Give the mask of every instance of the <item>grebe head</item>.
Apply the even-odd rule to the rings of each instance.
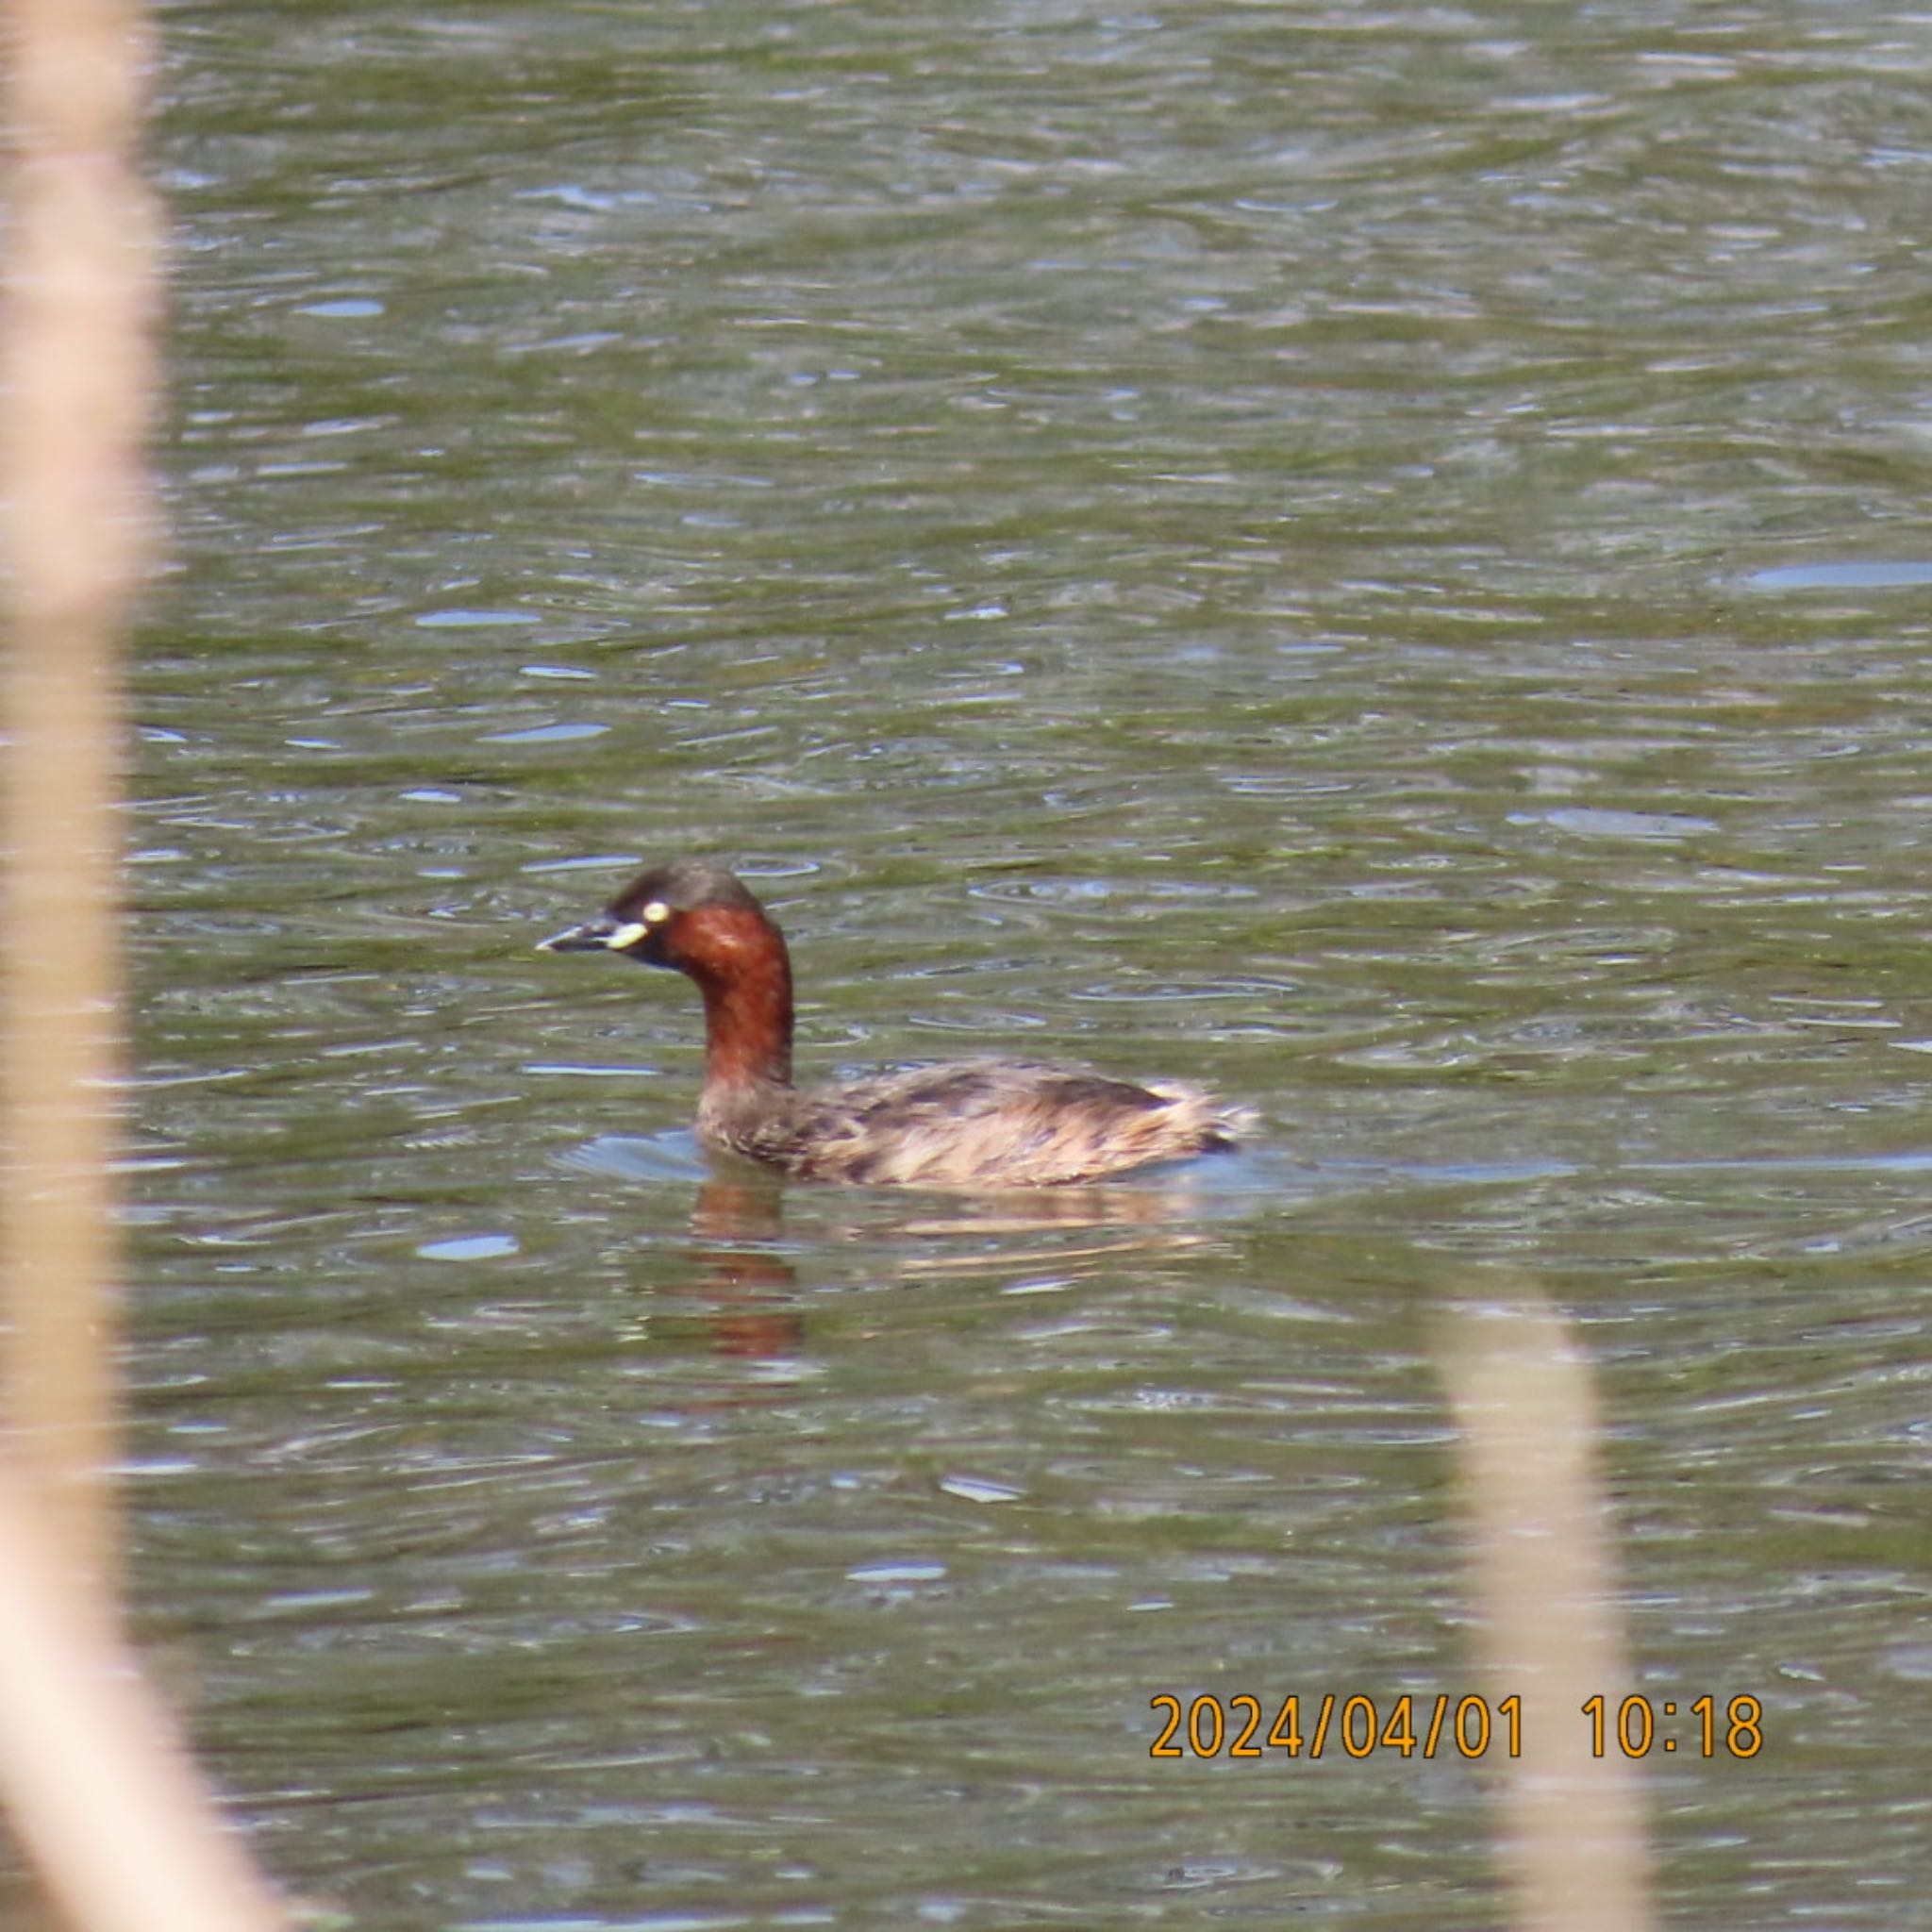
[[[782,958],[783,940],[757,900],[730,872],[697,860],[682,859],[646,871],[629,883],[599,917],[541,941],[538,949],[560,952],[609,950],[646,964],[683,972],[699,981],[733,979],[754,970],[775,947]]]

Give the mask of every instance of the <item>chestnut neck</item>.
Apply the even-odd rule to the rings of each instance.
[[[705,1005],[707,1038],[704,1087],[708,1092],[734,1093],[761,1086],[791,1086],[793,1006],[790,958],[778,929],[758,913],[713,908],[704,913],[703,948],[679,962],[700,989]]]

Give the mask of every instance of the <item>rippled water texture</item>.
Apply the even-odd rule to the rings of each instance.
[[[1926,17],[1876,6],[924,8],[712,3],[697,7],[167,7],[158,157],[175,226],[169,577],[141,643],[134,1419],[143,1632],[188,1695],[210,1764],[284,1882],[383,1928],[1341,1924],[1420,1931],[1499,1924],[1493,1762],[1153,1760],[1157,1695],[1427,1694],[1478,1689],[1439,1320],[1506,1270],[1563,1313],[1596,1376],[1633,1685],[1659,1700],[1761,1698],[1760,1756],[1646,1761],[1646,1810],[1672,1926],[1924,1924],[1927,1535],[1928,457]],[[1239,1160],[1048,1203],[747,1188],[709,1176],[690,1138],[699,1021],[684,983],[530,949],[652,858],[685,851],[740,865],[793,936],[808,1070],[1011,1050],[1207,1080],[1268,1122]]]

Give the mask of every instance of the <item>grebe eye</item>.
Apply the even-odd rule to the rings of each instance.
[[[633,922],[613,928],[604,941],[607,949],[623,950],[634,944],[647,935],[649,927],[642,924]]]
[[[646,925],[655,925],[664,923],[670,916],[671,908],[665,902],[653,900],[641,908],[641,917]]]

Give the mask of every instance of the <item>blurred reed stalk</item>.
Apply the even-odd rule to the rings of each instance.
[[[4,667],[5,917],[0,917],[0,1113],[8,1159],[0,1255],[6,1306],[0,1388],[8,1431],[0,1459],[0,1796],[54,1907],[76,1932],[275,1932],[284,1915],[217,1818],[187,1754],[120,1638],[114,1502],[118,1254],[108,1177],[121,1046],[116,862],[121,726],[116,648],[142,573],[148,510],[142,453],[153,385],[154,213],[135,165],[148,50],[136,0],[5,0],[0,88],[12,160],[0,341],[0,474],[11,617]]]
[[[13,1445],[75,1571],[111,1586],[116,1541],[108,1472],[115,1458],[116,1244],[108,1179],[119,1058],[116,845],[121,737],[115,645],[142,570],[146,513],[142,452],[152,384],[153,217],[133,165],[145,48],[138,14],[118,0],[10,0],[3,74],[14,155],[2,388],[8,404],[0,497],[8,508],[12,623],[6,661],[5,831],[9,859],[1,928],[7,1023],[0,1068],[8,1167],[2,1254],[11,1327],[3,1389]]]
[[[1477,1656],[1496,1699],[1516,1694],[1522,1701],[1521,1757],[1499,1759],[1500,1849],[1511,1898],[1507,1923],[1522,1932],[1650,1932],[1655,1924],[1650,1857],[1639,1769],[1616,1751],[1595,1758],[1585,1701],[1601,1694],[1614,1706],[1634,1684],[1622,1625],[1611,1522],[1598,1463],[1599,1408],[1588,1363],[1562,1322],[1532,1284],[1518,1280],[1489,1302],[1468,1301],[1451,1310],[1437,1349],[1457,1426]]]

